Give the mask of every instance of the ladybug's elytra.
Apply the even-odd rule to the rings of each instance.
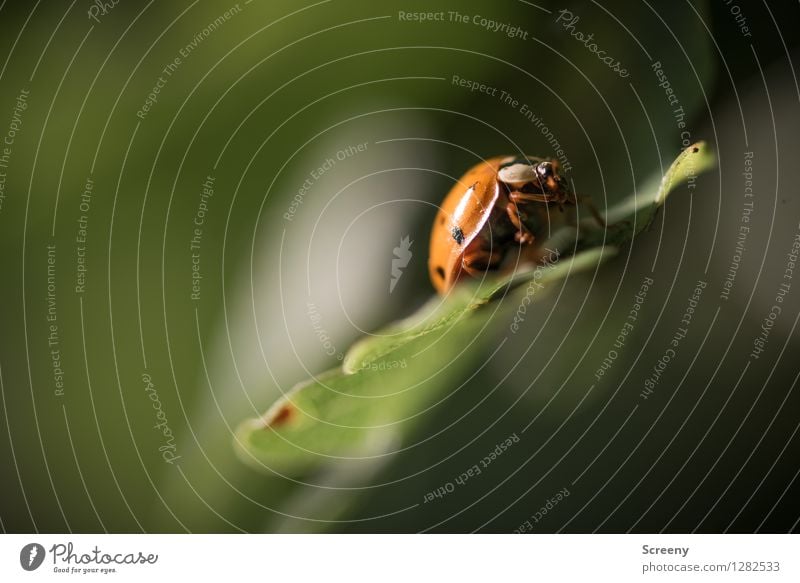
[[[502,270],[506,259],[513,255],[513,260],[537,262],[545,255],[540,245],[534,245],[535,241],[549,234],[551,228],[571,221],[577,200],[559,171],[559,161],[550,158],[502,156],[484,161],[471,168],[453,187],[445,198],[436,216],[430,240],[429,272],[431,280],[438,293],[445,294],[460,278],[481,276],[486,270]],[[515,248],[519,254],[508,253]]]

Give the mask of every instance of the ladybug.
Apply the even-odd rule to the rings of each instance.
[[[438,293],[444,294],[462,278],[480,276],[488,270],[502,271],[518,262],[530,261],[537,262],[544,256],[543,249],[534,242],[548,235],[551,228],[572,222],[577,199],[560,172],[559,162],[552,158],[501,156],[483,161],[470,169],[452,188],[445,198],[435,218],[430,241],[429,272],[431,280]]]

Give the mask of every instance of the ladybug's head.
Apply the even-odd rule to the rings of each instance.
[[[566,180],[560,175],[558,162],[554,160],[544,160],[535,165],[536,180],[541,188],[543,193],[556,193],[566,189],[567,185]]]
[[[559,162],[554,159],[530,158],[514,158],[509,160],[498,170],[498,179],[507,185],[510,190],[515,190],[520,192],[543,196],[547,200],[554,200],[563,201],[572,199],[567,180],[561,175]]]

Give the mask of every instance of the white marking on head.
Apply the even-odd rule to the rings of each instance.
[[[498,178],[503,182],[510,185],[521,185],[535,180],[538,178],[535,167],[529,164],[521,163],[517,163],[500,169],[498,173]]]

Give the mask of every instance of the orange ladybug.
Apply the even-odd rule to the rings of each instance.
[[[501,156],[484,161],[471,168],[453,187],[445,198],[435,218],[430,241],[429,272],[431,280],[438,293],[444,294],[459,280],[466,277],[478,277],[488,270],[503,270],[507,263],[530,261],[537,262],[543,257],[543,250],[534,242],[549,234],[550,228],[571,221],[577,200],[563,177],[557,160],[530,156],[523,157]]]

